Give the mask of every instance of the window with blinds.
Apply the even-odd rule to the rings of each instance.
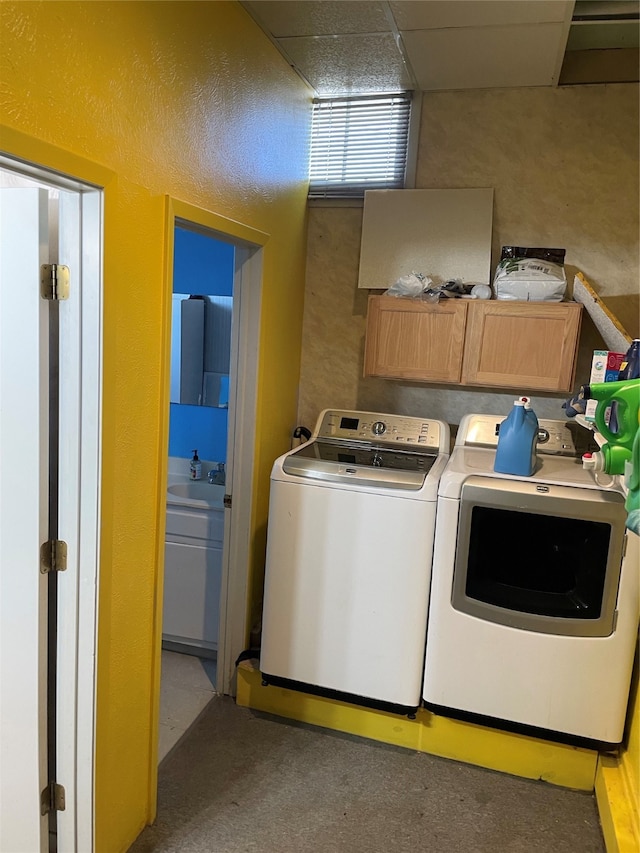
[[[313,106],[311,145],[309,198],[363,197],[365,190],[378,189],[398,189],[404,187],[411,107],[411,92],[396,94],[315,99]]]

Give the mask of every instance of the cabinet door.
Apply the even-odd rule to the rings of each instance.
[[[512,302],[498,301],[475,302],[469,306],[462,378],[463,384],[514,388],[524,393],[536,390],[563,392],[572,391],[581,318],[582,305],[576,303]]]
[[[216,649],[218,636],[222,556],[221,548],[166,542],[165,551],[163,634],[173,641],[182,641],[210,649]]]
[[[467,301],[451,299],[436,303],[428,303],[413,299],[384,296],[372,296],[369,300],[366,337],[364,375],[388,378],[447,383],[456,383],[460,380],[467,308]]]

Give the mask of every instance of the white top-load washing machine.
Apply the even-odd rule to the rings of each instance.
[[[260,662],[263,681],[410,714],[421,704],[421,689],[438,481],[448,459],[450,435],[448,424],[432,419],[354,411],[325,410],[321,414],[311,440],[277,459],[272,469]]]
[[[615,490],[613,478],[584,470],[580,458],[593,434],[573,421],[540,420],[536,470],[530,478],[497,473],[493,469],[501,416],[469,415],[462,419],[450,461],[440,481],[425,665],[423,697],[427,706],[442,713],[475,715],[552,732],[605,743],[617,743],[622,739],[638,626],[639,596],[637,538],[625,532],[624,496]]]

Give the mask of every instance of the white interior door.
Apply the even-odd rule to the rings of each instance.
[[[102,330],[102,189],[0,154],[0,605],[0,853],[36,852],[51,845],[61,853],[90,853],[94,848],[94,785],[95,685],[99,527]],[[71,268],[71,287],[68,299],[52,303],[40,298],[40,264],[57,262]],[[38,546],[54,534],[67,544],[67,569],[53,577],[39,574]],[[33,790],[41,791],[54,780],[65,797],[48,818],[40,816],[39,795],[34,814]],[[35,602],[34,574],[23,569],[32,565],[35,553],[38,596]],[[51,666],[47,685],[47,650]]]
[[[48,303],[40,297],[40,265],[48,260],[47,210],[48,196],[46,189],[0,188],[0,850],[15,853],[35,853],[49,849],[47,817],[41,816],[40,796],[47,783],[46,714],[47,692],[47,576],[40,573],[40,545],[48,539]]]

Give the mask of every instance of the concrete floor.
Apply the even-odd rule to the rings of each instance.
[[[162,654],[159,741],[158,758],[159,764],[167,756],[198,718],[215,694],[216,670],[216,661],[187,654],[170,651],[163,649]]]
[[[230,698],[216,696],[160,767],[158,817],[155,825],[144,830],[130,853],[342,853],[593,853],[605,851],[593,794],[572,791],[354,737],[286,721],[236,706]]]

